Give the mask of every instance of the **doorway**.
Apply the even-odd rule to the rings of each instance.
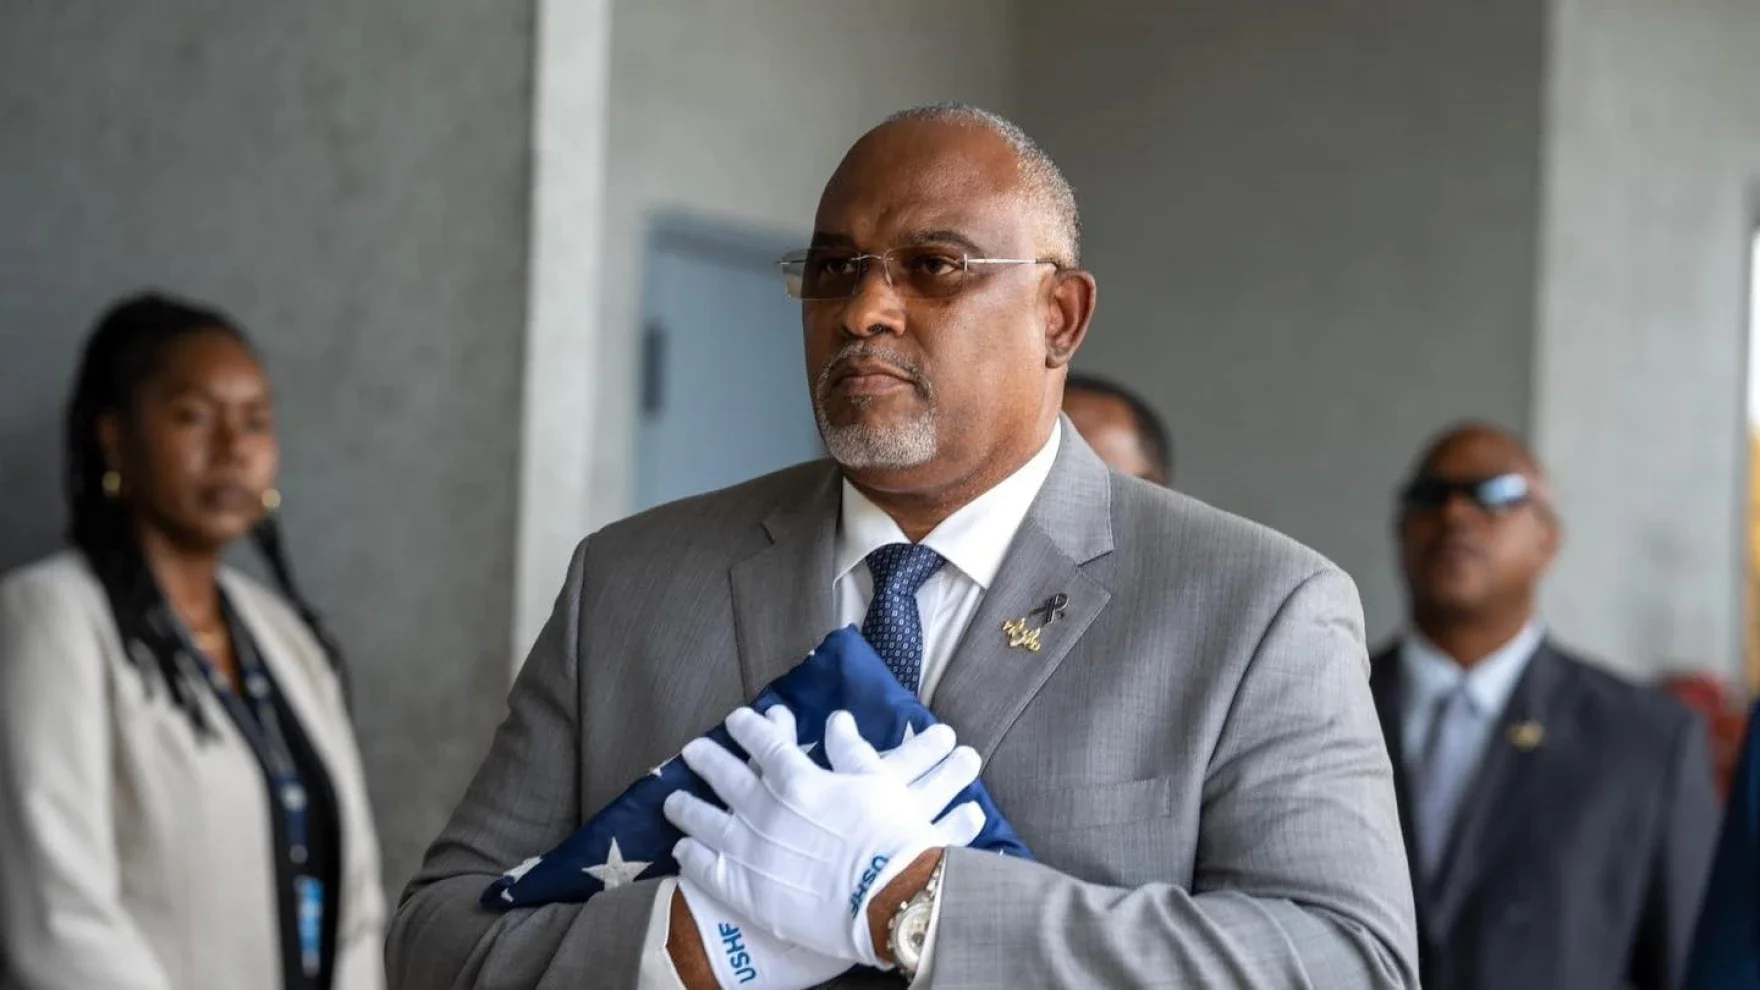
[[[788,296],[774,261],[797,243],[696,218],[668,217],[655,221],[645,262],[638,391],[640,405],[635,454],[635,508],[639,510],[733,484],[822,455],[805,379],[799,304]]]

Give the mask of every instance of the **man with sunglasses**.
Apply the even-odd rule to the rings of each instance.
[[[938,105],[900,114],[857,141],[823,190],[809,247],[781,262],[789,292],[801,300],[807,390],[830,458],[627,519],[589,537],[577,552],[553,617],[526,663],[488,758],[399,908],[387,952],[394,986],[798,988],[809,984],[983,988],[1150,986],[1323,990],[1416,988],[1415,927],[1389,763],[1375,719],[1357,590],[1339,569],[1284,537],[1106,467],[1059,414],[1065,377],[1095,309],[1096,278],[1081,268],[1075,198],[1051,159],[1012,123],[977,108]],[[793,718],[736,710],[835,627],[858,624],[888,668],[970,747],[949,755],[977,772],[1035,860],[944,844],[930,815],[873,752],[826,728],[827,771],[797,753]],[[586,902],[486,913],[476,900],[498,873],[557,844],[632,780],[684,747],[685,760],[722,799],[722,807],[673,793],[665,814],[687,836],[674,848],[682,878],[645,876],[646,862],[616,864],[617,883]],[[724,719],[753,765],[698,737]]]
[[[1546,475],[1524,444],[1499,428],[1474,424],[1450,430],[1431,445],[1400,495],[1398,529],[1412,626],[1403,640],[1374,660],[1373,686],[1399,788],[1420,923],[1423,984],[1429,990],[1670,990],[1680,984],[1718,817],[1703,729],[1681,704],[1575,659],[1547,638],[1536,609],[1539,586],[1561,542]]]

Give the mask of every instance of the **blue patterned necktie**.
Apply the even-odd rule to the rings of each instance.
[[[865,557],[873,580],[873,594],[861,628],[862,633],[901,684],[912,693],[917,693],[920,681],[924,644],[923,629],[916,602],[916,592],[945,562],[933,549],[917,544],[895,543],[882,546]]]

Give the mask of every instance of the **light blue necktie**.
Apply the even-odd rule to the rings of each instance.
[[[1426,882],[1434,882],[1449,845],[1460,801],[1473,770],[1478,715],[1463,682],[1438,700],[1427,735],[1420,766],[1419,791],[1414,824],[1417,834],[1420,868]]]
[[[873,595],[861,628],[862,633],[901,684],[915,694],[920,684],[924,644],[923,630],[916,601],[916,592],[945,562],[933,549],[918,544],[896,543],[883,546],[869,554],[865,559],[873,580]]]

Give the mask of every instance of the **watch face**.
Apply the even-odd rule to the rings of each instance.
[[[905,911],[899,923],[897,936],[900,962],[914,970],[919,963],[923,946],[926,940],[931,913],[928,903],[910,905]]]

